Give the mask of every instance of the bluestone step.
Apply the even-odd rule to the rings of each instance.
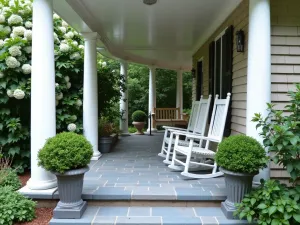
[[[223,214],[220,208],[212,207],[103,207],[89,206],[81,219],[52,219],[49,224],[52,225],[120,225],[190,225],[241,225],[248,224],[248,221],[234,220],[227,220]]]

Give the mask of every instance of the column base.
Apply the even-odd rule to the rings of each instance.
[[[151,132],[157,132],[157,129],[155,128],[151,128]],[[147,132],[150,132],[150,128],[149,129],[148,127]]]
[[[26,185],[26,187],[27,187],[32,190],[45,190],[52,189],[57,187],[57,180],[55,176],[55,179],[51,180],[44,181],[40,181],[32,180],[32,178],[29,179]]]
[[[100,157],[101,159],[102,154],[100,152],[96,155],[93,155],[92,159],[91,157],[91,161],[95,161],[99,160]]]
[[[29,197],[30,198],[34,198],[32,199],[38,198],[49,199],[49,196],[51,199],[53,195],[57,190],[58,188],[56,187],[51,189],[39,190],[33,190],[28,187],[28,185],[25,186],[18,190],[18,192],[25,196]]]

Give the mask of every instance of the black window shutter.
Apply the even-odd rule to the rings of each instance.
[[[215,96],[214,83],[214,74],[215,62],[214,64],[215,58],[215,41],[212,41],[209,46],[209,94],[212,95],[212,99],[211,101],[210,108],[209,112],[208,121],[210,121],[213,108],[214,100]]]
[[[197,95],[196,100],[199,101],[203,92],[203,66],[202,61],[198,61],[200,62],[197,62],[197,87],[196,91]]]
[[[232,74],[233,54],[233,30],[234,30],[233,26],[230,26],[225,32],[222,52],[223,52],[223,61],[222,82],[222,98],[226,98],[227,97],[227,93],[232,93]],[[226,124],[224,134],[224,136],[229,136],[231,132],[231,100],[227,116]]]

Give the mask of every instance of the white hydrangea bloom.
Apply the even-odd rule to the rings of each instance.
[[[75,115],[73,115],[70,117],[71,121],[76,121],[77,120],[77,116]]]
[[[25,31],[27,30],[22,26],[17,26],[19,27],[14,27],[13,29],[13,33],[17,36],[23,36]]]
[[[60,85],[57,83],[54,85],[57,87]]]
[[[26,30],[24,33],[24,38],[25,38],[29,41],[33,40],[32,39],[32,31],[30,30]]]
[[[5,17],[3,14],[0,14],[0,23],[4,23],[6,18]]]
[[[68,81],[66,85],[69,90],[71,87],[71,83],[69,82]]]
[[[66,82],[69,82],[70,80],[69,76],[65,76],[64,78]]]
[[[64,37],[68,39],[72,39],[74,37],[74,33],[70,31],[71,32],[69,32],[64,35]]]
[[[24,9],[25,12],[27,13],[31,13],[32,11],[32,10],[31,6],[26,6]],[[31,2],[30,5],[32,4]]]
[[[9,3],[10,8],[11,7],[16,5],[15,4],[14,0],[10,0]]]
[[[112,73],[115,73],[115,70],[112,70]]]
[[[105,62],[103,62],[101,63],[102,67],[106,67],[107,65],[107,63]]]
[[[10,11],[10,7],[3,7],[2,9],[2,13],[4,13],[8,11]]]
[[[67,29],[64,27],[59,27],[59,29],[62,33],[66,33]]]
[[[82,106],[83,103],[82,102],[79,98],[76,102],[76,104],[78,107]]]
[[[26,62],[27,61],[27,57],[23,55],[22,55],[18,57],[17,56],[17,60],[20,62]]]
[[[60,101],[56,100],[56,106],[60,103],[58,102]]]
[[[64,21],[62,21],[62,26],[66,28],[68,28],[68,23],[67,23]]]
[[[20,89],[16,89],[13,94],[13,95],[16,99],[20,99],[19,100],[24,98],[25,96],[25,92]]]
[[[71,42],[74,44],[72,45],[78,46],[78,42],[76,41]]]
[[[70,132],[74,132],[76,129],[77,128],[75,124],[74,123],[70,123],[72,124],[69,124],[67,128]]]
[[[0,47],[4,46],[5,42],[2,40],[0,40]]]
[[[27,12],[26,11],[22,9],[17,12],[22,15],[23,15]]]
[[[84,49],[84,46],[82,45],[77,46],[80,48],[78,49]]]
[[[7,90],[7,93],[8,97],[12,98],[13,96],[14,98],[14,92],[11,90]]]
[[[28,28],[32,28],[32,22],[30,21],[26,21],[25,23],[25,27]]]
[[[76,31],[74,31],[74,35],[78,35],[80,34]]]
[[[26,46],[25,48],[24,46],[24,51],[28,54],[30,54],[32,51],[32,47],[30,46]]]
[[[15,57],[16,56],[21,56],[22,54],[21,49],[20,51],[21,47],[19,46],[13,46],[8,49],[10,54],[10,55]]]
[[[70,55],[70,59],[72,60],[74,60],[72,59],[77,60],[81,58],[81,54],[80,56],[79,52],[76,52]]]
[[[14,57],[10,56],[6,58],[6,65],[10,68],[16,68],[20,66],[20,62]]]
[[[13,33],[11,33],[10,36],[12,38],[19,37]]]
[[[8,26],[6,26],[1,29],[0,30],[1,30],[5,33],[8,34],[11,32],[11,28]]]
[[[31,72],[31,65],[29,64],[25,64],[22,66],[22,70],[24,74],[30,74]]]
[[[55,12],[53,15],[54,20],[55,19],[59,19],[60,18]]]
[[[56,100],[61,100],[63,97],[63,93],[58,93],[56,96]]]
[[[62,43],[60,46],[60,51],[63,52],[68,52],[70,49],[69,45],[67,44]]]
[[[62,40],[61,43],[67,44],[68,43],[67,40]]]
[[[0,72],[0,78],[3,78],[4,77],[4,73],[2,72]]]
[[[18,25],[22,23],[23,21],[22,17],[18,15],[12,14],[8,19],[8,24],[11,25]]]

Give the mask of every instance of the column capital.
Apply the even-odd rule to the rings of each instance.
[[[96,32],[84,32],[80,34],[84,37],[85,42],[86,41],[91,40],[96,40],[98,36],[98,33]]]

